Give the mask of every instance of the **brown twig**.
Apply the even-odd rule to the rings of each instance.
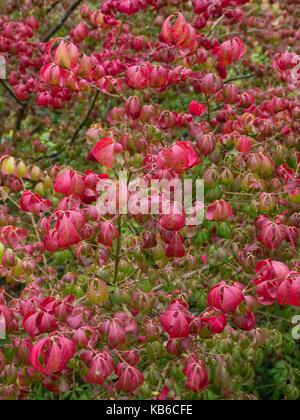
[[[89,109],[84,119],[81,121],[73,135],[71,141],[70,139],[70,144],[73,144],[76,140],[80,132],[84,127],[88,121],[92,113],[96,103],[99,97],[101,91],[97,90],[94,96],[93,100]]]
[[[100,94],[101,93],[98,89],[94,96],[92,103],[86,115],[82,121],[81,121],[68,144],[73,144],[76,140],[80,132],[84,127],[87,123],[98,99]],[[65,148],[48,156],[44,157],[45,156],[40,156],[39,158],[34,161],[38,162],[43,159],[52,159],[56,158],[62,154],[65,150]]]
[[[71,15],[77,8],[83,0],[76,0],[65,12],[56,26],[44,37],[43,42],[47,42],[62,28],[64,24]]]
[[[120,24],[118,32],[116,36],[114,44],[112,50],[113,52],[116,49],[118,42],[122,32],[123,26],[125,22],[126,19],[126,15],[124,15]]]
[[[4,80],[0,79],[0,83],[4,88],[13,98],[19,105],[23,106],[23,103],[19,100],[10,87],[6,84]]]
[[[232,78],[231,79],[227,79],[224,83],[224,84],[228,84],[234,82],[234,81],[245,80],[249,79],[256,76],[258,74],[254,73],[252,73],[250,74],[241,76]]]
[[[61,0],[59,0],[55,1],[51,6],[50,5],[46,11],[46,14],[49,14],[55,7],[59,5],[60,2],[61,4]]]
[[[15,128],[18,132],[21,128],[23,119],[24,119],[28,105],[28,101],[27,103],[24,103],[18,112],[16,118]]]
[[[119,270],[120,257],[122,238],[122,231],[121,233],[122,221],[121,216],[118,217],[118,223],[119,236],[117,239],[117,246],[115,260],[114,282],[115,285],[117,282]]]

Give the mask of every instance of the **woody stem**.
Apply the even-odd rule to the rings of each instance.
[[[211,109],[209,99],[207,95],[205,95],[206,103],[207,107],[208,119],[209,124],[211,124]]]
[[[118,218],[117,225],[119,233],[119,237],[117,239],[117,245],[115,257],[115,264],[114,279],[114,283],[116,283],[118,278],[119,266],[121,249],[122,235],[122,219],[120,215]]]

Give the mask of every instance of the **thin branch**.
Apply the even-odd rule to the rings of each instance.
[[[126,19],[126,15],[124,15],[120,24],[118,32],[116,36],[114,44],[112,50],[113,51],[115,50],[118,44],[119,39],[121,35],[124,24]]]
[[[16,96],[12,90],[5,82],[3,79],[0,79],[0,83],[4,88],[13,98],[19,105],[23,106],[23,104]]]
[[[211,126],[211,108],[209,100],[207,94],[205,94],[205,97],[207,109],[207,114],[208,122]]]
[[[100,90],[97,90],[96,94],[95,92],[94,98],[90,107],[86,115],[79,125],[78,126],[72,137],[72,138],[68,144],[73,144],[76,140],[81,131],[84,127],[88,121],[98,99],[100,94]],[[65,148],[48,156],[42,156],[36,159],[35,162],[38,162],[43,159],[52,159],[56,158],[62,154],[65,150]]]
[[[258,75],[256,73],[252,73],[252,74],[245,75],[229,79],[227,79],[224,83],[224,84],[228,84],[233,82],[236,81],[249,79]]]
[[[61,0],[58,0],[56,1],[50,6],[49,7],[46,11],[46,14],[48,14],[58,5],[59,5],[60,2],[61,4]]]
[[[16,96],[9,86],[5,83],[5,81],[0,79],[0,83],[5,89],[21,107],[17,112],[16,116],[15,129],[17,131],[21,130],[22,122],[26,114],[27,109],[30,101],[25,102],[21,102]]]
[[[214,31],[218,25],[218,24],[222,23],[221,22],[225,17],[224,13],[223,15],[221,15],[219,19],[216,20],[212,26],[210,31],[209,32],[207,36],[207,38],[211,37],[213,35]]]
[[[98,99],[100,94],[100,92],[98,89],[94,96],[92,103],[85,117],[81,122],[74,133],[74,134],[70,142],[70,144],[73,144],[76,140],[79,134],[82,129],[86,124],[88,121]]]
[[[18,131],[20,131],[22,124],[24,117],[25,119],[26,111],[28,106],[28,102],[23,104],[21,109],[18,111],[16,119],[15,129]]]
[[[117,282],[119,271],[120,257],[122,241],[122,222],[121,215],[120,217],[119,215],[117,225],[118,223],[119,236],[117,239],[117,246],[115,260],[114,282],[115,285]]]
[[[64,24],[71,15],[77,8],[83,0],[76,0],[66,11],[56,26],[44,37],[43,42],[47,42],[62,28]]]
[[[34,229],[38,242],[41,242],[41,239],[36,222],[33,214],[30,214],[32,225]],[[43,257],[42,255],[43,261],[45,266],[48,267],[48,265],[46,257],[44,253],[43,252]]]

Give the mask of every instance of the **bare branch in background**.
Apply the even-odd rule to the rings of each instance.
[[[82,2],[84,0],[76,0],[66,11],[56,26],[44,37],[43,42],[47,42],[62,28],[64,24],[68,19],[71,15],[77,8]]]
[[[6,83],[4,80],[0,79],[0,83],[4,88],[10,95],[19,105],[23,106],[23,103],[17,98],[15,94],[12,90]]]

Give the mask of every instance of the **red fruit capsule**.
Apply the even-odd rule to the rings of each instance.
[[[240,38],[236,37],[232,39],[224,42],[221,45],[218,49],[217,56],[218,62],[224,66],[230,65],[230,64],[239,60],[240,60],[245,53],[246,52],[246,48],[243,42]]]
[[[117,390],[132,393],[138,389],[144,382],[144,376],[137,368],[126,363],[121,363],[116,367],[116,372],[119,378],[116,385]]]
[[[201,92],[206,95],[214,95],[222,89],[223,85],[223,83],[221,79],[216,75],[212,73],[210,73],[203,77],[201,81],[200,89],[201,87]]]
[[[203,326],[208,328],[208,329],[211,333],[212,334],[221,334],[225,329],[227,325],[227,319],[225,315],[217,315],[216,316],[214,312],[208,312],[210,313],[206,313],[199,319],[203,322]]]
[[[45,338],[37,342],[32,348],[30,352],[30,362],[33,367],[38,371],[46,375],[56,374],[60,373],[64,370],[68,363],[73,357],[75,353],[75,347],[72,341],[61,335],[53,335],[55,336]]]
[[[130,87],[136,89],[144,89],[148,86],[150,73],[152,68],[149,64],[145,63],[143,64],[129,67],[126,71],[126,84]]]
[[[286,277],[290,271],[288,267],[284,264],[278,261],[264,260],[257,263],[256,269],[257,277],[253,279],[253,282],[256,286],[256,293],[258,298],[258,302],[263,305],[272,305],[276,300],[278,295],[278,291],[279,287]]]
[[[222,311],[226,313],[230,313],[235,312],[238,307],[245,299],[242,289],[241,285],[233,284],[232,286],[228,285],[223,281],[211,289],[209,293],[208,300],[209,305],[215,310]]]
[[[109,221],[105,222],[104,222],[99,225],[99,231],[98,242],[110,248],[112,247],[113,243],[113,241],[119,237],[120,233],[113,223]]]
[[[187,309],[180,304],[176,301],[170,305],[168,309],[163,314],[160,319],[161,322],[165,331],[169,334],[170,338],[184,338],[189,336],[191,331],[189,326],[191,322],[192,318]]]
[[[206,215],[207,220],[212,221],[225,221],[231,218],[233,214],[233,210],[230,204],[223,200],[220,200],[215,202],[209,206],[208,207]]]
[[[183,371],[187,378],[186,387],[195,393],[203,391],[207,388],[209,382],[207,369],[203,361],[199,360],[197,355],[193,354],[186,360],[186,365]]]
[[[208,133],[210,134],[205,134],[197,136],[197,149],[199,150],[200,154],[204,156],[208,156],[213,153],[216,147],[217,141],[216,136],[212,133]]]
[[[281,284],[278,289],[277,300],[280,305],[289,305],[297,307],[300,307],[300,277],[299,273],[295,272],[290,272],[286,278]]]
[[[187,22],[185,18],[182,14],[178,12],[168,17],[164,22],[160,36],[161,41],[179,48],[186,49],[191,48],[195,45],[196,39],[196,32],[194,28]]]
[[[206,106],[205,104],[201,104],[199,103],[195,100],[193,100],[189,105],[189,113],[193,115],[194,116],[202,116],[206,111]]]
[[[159,222],[161,226],[165,229],[173,231],[178,231],[182,229],[185,225],[185,215],[181,205],[177,203],[172,203],[170,206],[170,212],[167,214],[165,214],[161,217]]]
[[[66,43],[65,41],[61,41],[54,54],[54,60],[56,64],[65,69],[69,70],[73,69],[77,66],[79,59],[80,54],[78,49],[74,44],[70,42]]]
[[[158,154],[157,159],[157,164],[160,169],[164,169],[173,170],[178,173],[181,173],[188,169],[190,169],[200,164],[201,162],[191,143],[187,142],[179,141],[172,145],[169,149],[164,149]]]
[[[73,194],[80,195],[83,193],[85,187],[84,184],[84,179],[82,175],[75,171],[68,169],[58,174],[55,181],[54,188],[55,192],[61,193],[66,196],[73,195]]]
[[[241,153],[246,154],[250,153],[252,149],[252,139],[246,136],[241,136],[236,142],[236,146],[237,150]]]
[[[141,116],[142,110],[143,109],[142,104],[140,100],[137,96],[132,96],[127,99],[125,105],[125,111],[127,115],[133,119],[137,119]]]
[[[256,317],[254,313],[249,310],[244,313],[236,313],[234,316],[233,320],[236,326],[241,329],[246,331],[250,331],[254,329],[256,325]]]
[[[286,227],[279,223],[274,222],[269,220],[266,220],[261,226],[260,231],[258,235],[258,239],[263,245],[272,250],[277,249],[280,245],[286,238]]]
[[[43,199],[42,197],[37,194],[36,194],[31,191],[27,191],[22,194],[20,201],[20,207],[23,211],[35,214],[35,215],[40,216],[44,213],[49,211],[52,205],[51,201]]]
[[[103,138],[95,145],[92,151],[93,156],[100,164],[109,168],[112,168],[114,163],[115,157],[115,156],[123,151],[123,147],[120,143],[116,143],[112,138]]]
[[[95,355],[92,360],[88,374],[85,380],[87,383],[99,385],[103,385],[105,381],[114,371],[114,360],[108,352],[104,350],[104,351]]]

